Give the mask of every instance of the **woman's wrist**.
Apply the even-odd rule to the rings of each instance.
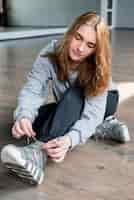
[[[72,143],[71,138],[69,135],[66,135],[66,137],[68,145],[68,149],[70,149],[72,147]]]

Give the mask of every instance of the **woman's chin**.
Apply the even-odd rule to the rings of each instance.
[[[71,60],[74,62],[80,62],[82,60],[80,58],[75,56],[71,56]]]

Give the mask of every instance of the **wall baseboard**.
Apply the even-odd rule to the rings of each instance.
[[[11,31],[10,32],[10,28],[4,31],[4,28],[2,32],[0,32],[0,41],[5,40],[11,40],[25,38],[38,37],[45,36],[49,36],[53,35],[62,34],[66,31],[66,28],[46,28],[42,29],[44,28],[39,29],[35,28],[37,29],[27,30],[13,30],[13,27]]]

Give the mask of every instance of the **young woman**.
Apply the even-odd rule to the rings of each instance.
[[[42,182],[44,174],[43,168],[45,165],[47,158],[51,159],[52,161],[59,162],[63,161],[69,149],[72,149],[76,146],[85,143],[90,136],[94,135],[96,127],[103,122],[104,118],[115,113],[118,101],[118,92],[116,91],[108,92],[108,87],[110,80],[110,72],[111,54],[109,44],[109,34],[107,26],[102,18],[93,12],[87,12],[76,18],[62,39],[57,41],[55,40],[42,50],[35,63],[32,70],[29,74],[27,82],[21,92],[18,99],[18,105],[14,114],[15,122],[12,131],[13,137],[18,138],[25,136],[29,138],[34,138],[35,142],[23,147],[17,147],[13,145],[8,145],[4,147],[1,153],[1,159],[4,165],[19,176],[38,184]],[[52,89],[56,102],[51,104],[47,104],[47,100],[50,80]],[[116,135],[116,139],[123,142],[129,140],[129,136],[127,133],[127,137],[120,137]]]

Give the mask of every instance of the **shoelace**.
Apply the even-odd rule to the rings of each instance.
[[[107,135],[105,131],[102,132],[98,134],[96,134],[95,133],[94,138],[97,143],[97,140],[102,139],[100,140],[105,140],[105,139]]]
[[[30,137],[26,137],[26,141],[27,145],[29,145],[33,143],[34,144],[34,143],[38,143],[38,145],[34,145],[34,148],[35,148],[39,149],[39,145],[41,150],[42,149],[41,144],[36,138],[37,137],[32,136]]]
[[[26,137],[26,140],[28,146],[31,142],[36,142],[38,140],[33,136],[29,137]]]

